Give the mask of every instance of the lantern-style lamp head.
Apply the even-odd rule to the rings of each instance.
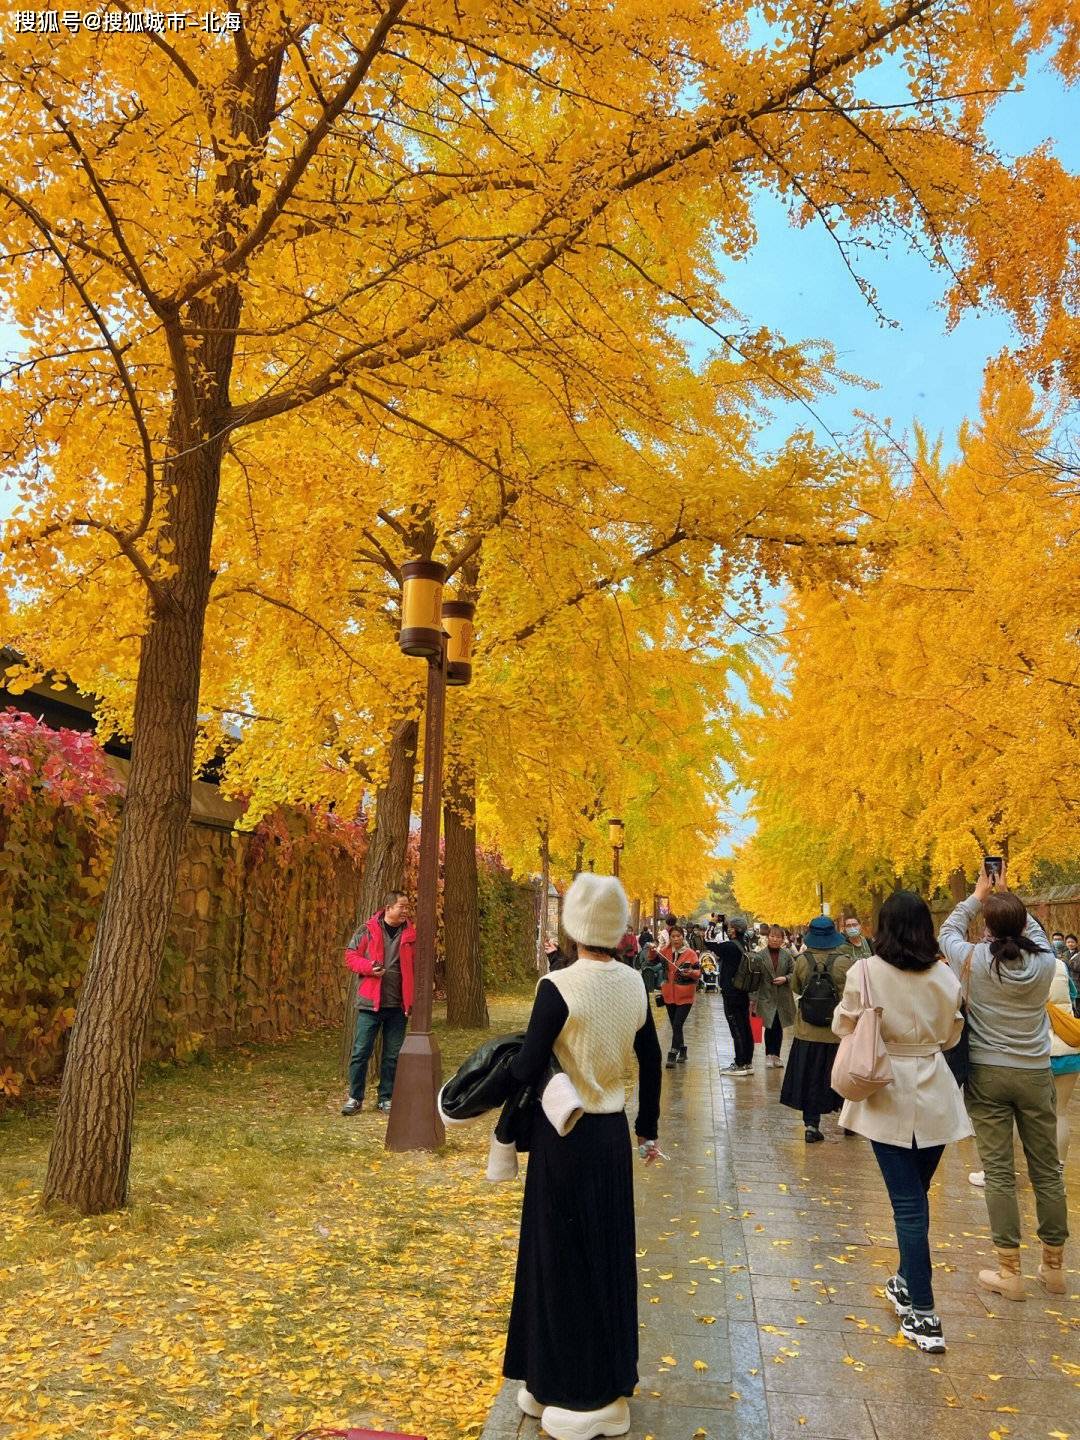
[[[622,850],[624,843],[624,835],[625,829],[623,821],[618,818],[611,818],[608,823],[609,825],[609,842],[612,848]]]
[[[472,673],[471,663],[474,628],[475,603],[459,600],[449,600],[442,603],[442,623],[447,636],[447,685],[462,686],[469,684]]]
[[[399,647],[405,655],[416,658],[433,659],[440,655],[443,641],[442,612],[442,593],[446,575],[445,566],[426,560],[413,560],[402,565],[402,625],[398,639]]]

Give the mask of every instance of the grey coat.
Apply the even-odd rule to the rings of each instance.
[[[790,977],[794,970],[795,958],[787,948],[781,947],[778,956],[776,975],[789,977],[787,985],[774,985],[771,959],[767,948],[759,949],[753,956],[759,978],[759,984],[754,993],[755,1010],[767,1029],[779,1012],[782,1027],[787,1028],[795,1024],[796,1014],[795,999],[791,989]]]

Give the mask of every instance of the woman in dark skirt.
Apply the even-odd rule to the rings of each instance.
[[[844,1101],[831,1086],[831,1073],[839,1039],[831,1029],[832,1014],[843,993],[846,975],[855,957],[830,917],[822,915],[812,921],[805,935],[806,949],[796,958],[790,984],[798,1002],[792,1043],[780,1095],[781,1103],[802,1113],[807,1144],[824,1140],[820,1125],[822,1115],[839,1111]],[[844,946],[843,954],[835,953]]]
[[[540,980],[524,1046],[512,1066],[515,1078],[530,1084],[541,1078],[552,1052],[582,1098],[584,1113],[566,1137],[559,1136],[541,1110],[536,1114],[531,1137],[514,1292],[503,1369],[504,1375],[524,1382],[517,1396],[520,1409],[539,1419],[551,1440],[582,1440],[625,1434],[631,1425],[628,1400],[637,1385],[638,1332],[632,1150],[625,1110],[624,1074],[635,1055],[639,1071],[638,1143],[647,1164],[655,1160],[660,1088],[661,1052],[641,975],[614,958],[627,921],[628,905],[620,883],[613,878],[584,874],[577,876],[564,901],[563,927],[579,946],[577,963]]]

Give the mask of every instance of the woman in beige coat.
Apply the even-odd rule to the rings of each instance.
[[[886,1283],[886,1292],[900,1319],[902,1333],[924,1351],[943,1351],[945,1346],[941,1323],[934,1310],[929,1235],[929,1187],[946,1144],[973,1134],[961,1093],[941,1053],[957,1043],[963,1027],[960,983],[950,969],[940,962],[931,913],[923,900],[912,892],[898,890],[882,906],[873,956],[853,963],[847,974],[844,995],[833,1017],[833,1029],[839,1037],[851,1033],[863,1008],[863,966],[871,1005],[881,1011],[881,1034],[890,1057],[893,1081],[865,1100],[844,1102],[839,1124],[870,1140],[892,1204],[900,1258],[898,1273]]]

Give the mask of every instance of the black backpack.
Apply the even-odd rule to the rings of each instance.
[[[840,997],[831,975],[831,961],[814,959],[811,976],[799,999],[800,1013],[807,1024],[820,1027],[829,1027]]]

